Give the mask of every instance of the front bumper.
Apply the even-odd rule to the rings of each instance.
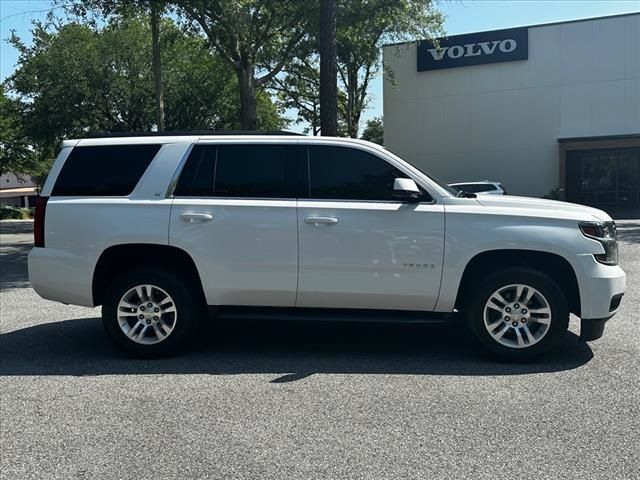
[[[581,316],[580,341],[591,341],[602,337],[606,322],[616,314],[626,289],[626,273],[618,266],[603,265],[596,261],[593,255],[580,255],[579,260],[581,271],[578,276],[581,304]]]
[[[579,286],[580,300],[580,318],[585,319],[607,319],[615,315],[619,307],[619,303],[611,303],[615,297],[623,295],[626,290],[626,276],[623,270],[618,266],[603,265],[596,261],[593,255],[581,255],[577,257],[579,264],[576,273]]]
[[[612,316],[600,319],[581,319],[580,334],[579,341],[584,342],[596,340],[602,337],[603,335],[606,322],[612,317]]]

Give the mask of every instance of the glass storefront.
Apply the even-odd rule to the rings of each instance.
[[[618,149],[572,150],[566,151],[566,200],[572,202],[595,206],[606,210],[610,207],[640,206],[640,148],[622,148]]]

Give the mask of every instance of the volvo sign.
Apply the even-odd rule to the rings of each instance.
[[[423,71],[511,61],[528,59],[528,28],[527,27],[452,36],[438,39],[439,46],[436,47],[431,40],[423,40],[418,42],[417,55],[417,71]]]

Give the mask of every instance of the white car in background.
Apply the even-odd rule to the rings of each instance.
[[[484,181],[478,181],[476,182],[470,182],[450,183],[449,186],[463,192],[483,195],[507,195],[507,192],[505,188],[500,182]]]

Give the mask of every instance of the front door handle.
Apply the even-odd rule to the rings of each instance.
[[[214,218],[212,214],[204,213],[181,213],[180,218],[184,221],[190,223],[201,223],[210,221]]]
[[[334,217],[311,216],[305,218],[305,223],[311,224],[315,226],[326,225],[334,225],[338,223],[338,219]]]

